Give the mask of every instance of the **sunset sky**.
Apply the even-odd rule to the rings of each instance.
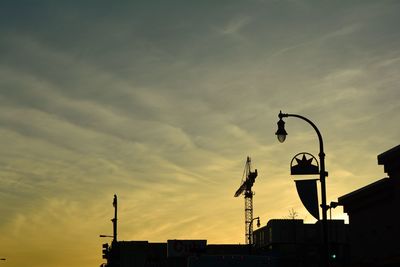
[[[0,4],[0,257],[8,258],[0,266],[17,267],[39,267],[99,266],[101,262],[101,244],[111,240],[98,238],[99,234],[112,234],[113,194],[119,197],[119,240],[128,240],[207,239],[209,243],[244,243],[244,199],[232,197],[240,184],[246,157],[250,156],[259,174],[254,186],[254,216],[260,216],[262,226],[270,219],[287,217],[291,208],[298,212],[298,218],[310,223],[316,222],[301,205],[288,166],[294,154],[305,151],[318,156],[318,140],[313,128],[297,118],[286,118],[287,141],[280,145],[275,136],[278,111],[305,115],[318,126],[324,138],[326,157],[328,202],[386,176],[375,157],[400,143],[400,1],[255,0],[187,1],[4,1]],[[333,211],[333,218],[347,218],[340,207]]]

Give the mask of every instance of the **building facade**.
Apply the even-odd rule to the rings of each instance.
[[[115,241],[108,247],[103,250],[103,257],[107,262],[101,265],[101,267],[211,267],[215,266],[222,267],[226,266],[247,267],[277,267],[274,261],[265,255],[260,255],[255,252],[250,254],[249,245],[223,244],[213,244],[207,245],[205,240],[169,240],[165,243],[153,243],[146,241]]]
[[[274,258],[279,262],[279,266],[320,266],[321,262],[322,226],[320,222],[313,224],[306,224],[300,219],[273,219],[268,221],[267,225],[254,231],[254,237],[256,249]],[[328,225],[330,252],[330,266],[345,266],[349,260],[347,252],[348,240],[348,227],[343,220],[329,220]]]
[[[344,212],[348,213],[350,226],[349,237],[350,252],[352,266],[385,266],[389,267],[400,266],[400,215],[399,211],[400,203],[400,145],[378,155],[378,164],[383,165],[384,169],[388,176],[364,187],[354,191],[339,198],[339,204],[344,206]]]

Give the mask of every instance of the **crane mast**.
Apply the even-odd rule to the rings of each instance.
[[[245,244],[253,244],[253,227],[252,223],[253,219],[253,198],[254,192],[252,191],[252,187],[258,174],[256,168],[253,173],[251,170],[251,158],[247,156],[247,158],[242,178],[241,184],[233,197],[237,197],[243,194],[245,201]]]

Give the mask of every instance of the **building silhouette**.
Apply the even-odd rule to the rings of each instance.
[[[298,266],[306,266],[311,267],[316,266],[320,266],[322,258],[320,256],[322,252],[322,226],[320,222],[309,224],[304,223],[302,219],[273,219],[268,221],[267,225],[254,231],[254,238],[256,247],[261,254],[270,255],[279,260],[279,266],[285,267]],[[330,250],[330,266],[345,266],[349,261],[349,256],[347,252],[348,242],[348,227],[343,220],[328,220],[328,231]]]
[[[320,221],[314,224],[308,224],[298,219],[271,219],[265,226],[254,231],[253,235],[254,245],[228,244],[207,244],[207,240],[169,240],[163,243],[153,243],[146,241],[116,241],[116,214],[115,212],[114,229],[114,239],[110,245],[103,244],[103,257],[107,262],[101,265],[105,267],[222,267],[228,266],[245,267],[251,266],[256,267],[314,267],[321,266],[322,244],[322,226]],[[349,218],[349,224],[345,224],[343,220],[328,220],[329,267],[400,267],[400,215],[398,211],[400,204],[400,145],[378,155],[378,164],[383,165],[388,176],[343,196],[339,197],[337,205],[342,205]]]
[[[104,258],[108,261],[100,266],[105,267],[206,267],[226,267],[230,266],[245,267],[267,267],[265,266],[277,267],[278,265],[274,264],[272,259],[265,255],[249,255],[249,245],[231,244],[214,244],[207,245],[205,240],[169,240],[164,243],[153,243],[146,241],[119,241],[113,242],[109,248],[105,251]]]
[[[388,176],[368,185],[338,198],[339,205],[343,205],[345,211],[349,217],[349,249],[352,266],[400,266],[400,215],[399,211],[400,203],[400,145],[378,155],[378,164],[383,165],[384,169]]]

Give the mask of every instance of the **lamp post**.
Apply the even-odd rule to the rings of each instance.
[[[326,183],[325,181],[328,174],[325,170],[325,155],[323,147],[323,141],[322,136],[319,130],[314,123],[310,120],[300,115],[283,113],[280,111],[279,115],[278,113],[279,120],[277,124],[278,125],[278,129],[276,133],[278,140],[282,143],[286,140],[287,133],[284,127],[285,123],[281,118],[291,117],[295,117],[303,120],[310,124],[316,132],[318,137],[319,142],[319,146],[320,152],[319,150],[320,168],[319,172],[320,178],[319,178],[321,185],[321,192],[322,224],[323,246],[323,260],[324,266],[328,266],[329,262],[328,240],[327,217],[327,211],[328,207],[326,203]]]
[[[250,230],[252,226],[254,220],[257,220],[257,227],[260,227],[260,218],[258,217],[256,217],[252,219],[249,224],[249,232],[250,234],[251,232]],[[249,248],[249,254],[251,254],[251,249],[253,244],[252,243],[252,236],[249,234],[248,238]]]
[[[335,208],[340,205],[339,204],[338,202],[334,202],[332,201],[331,200],[330,205],[327,206],[327,210],[328,208],[330,212],[330,220],[332,220],[332,209],[336,209]]]

